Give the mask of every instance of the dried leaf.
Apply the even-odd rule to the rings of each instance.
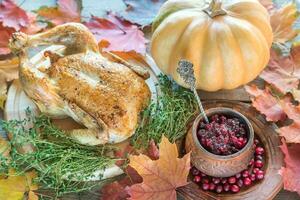
[[[25,27],[29,25],[30,21],[28,16],[26,12],[15,4],[12,0],[3,0],[0,5],[0,21],[4,27],[8,27],[13,28],[18,31],[19,30],[23,27]]]
[[[138,24],[144,26],[151,24],[159,10],[162,5],[165,1],[166,0],[138,0],[140,1],[132,0],[124,0],[125,4],[127,5],[127,9],[124,11],[120,13],[120,16],[129,21],[133,23]]]
[[[273,122],[281,121],[285,119],[286,119],[286,115],[281,106],[278,99],[272,95],[269,88],[262,90],[253,85],[249,86],[245,86],[246,91],[251,95],[254,96],[251,98],[253,107],[255,107],[258,111],[266,116],[267,121],[275,121]]]
[[[281,136],[285,138],[287,143],[300,143],[300,121],[294,121],[291,125],[282,127],[283,128],[279,128],[278,131],[280,135]]]
[[[149,158],[153,159],[151,160],[155,160],[159,159],[159,150],[155,143],[153,139],[152,138],[149,144],[148,150],[148,154]]]
[[[183,186],[187,184],[187,178],[190,167],[190,153],[186,154],[183,158],[179,159],[178,156],[178,152],[176,144],[171,144],[166,137],[163,137],[161,142],[159,146],[160,152],[159,151],[160,156],[158,160],[153,161],[148,157],[142,154],[138,156],[129,156],[130,164],[143,178],[143,182],[139,184],[136,184],[126,189],[131,196],[129,199],[139,200],[138,199],[145,200],[143,199],[164,200],[170,199],[175,200],[176,198],[176,188]]]
[[[260,3],[270,12],[274,9],[274,5],[272,0],[259,0]]]
[[[260,77],[270,84],[272,85],[284,94],[298,88],[300,76],[300,63],[295,63],[293,55],[286,57],[284,57],[280,55],[273,50],[271,50],[271,57],[268,66],[260,75]]]
[[[5,55],[10,53],[11,52],[8,46],[8,42],[10,37],[11,37],[12,33],[15,32],[14,29],[2,26],[1,22],[0,24],[0,55]]]
[[[134,51],[141,54],[145,54],[146,50],[146,45],[145,45],[147,41],[144,37],[143,31],[139,30],[137,26],[130,23],[130,22],[122,20],[119,18],[111,14],[109,14],[107,18],[103,18],[93,17],[90,21],[84,24],[92,31],[99,43],[100,48],[105,51],[109,51],[126,52]]]
[[[37,9],[37,13],[48,21],[54,24],[54,25],[58,25],[69,22],[79,22],[81,21],[80,10],[78,4],[76,0],[57,0],[57,7],[41,7],[38,11]]]
[[[6,140],[2,137],[0,135],[0,155],[6,158],[10,157],[9,156],[10,151],[10,147],[7,141],[8,140]]]
[[[296,4],[292,3],[290,3],[279,9],[274,11],[271,16],[271,25],[273,30],[274,38],[274,42],[284,43],[285,42],[294,38],[297,34],[297,33],[294,29],[293,31],[293,26],[299,15],[298,14]]]
[[[36,177],[36,175],[34,171],[26,173],[23,175],[18,175],[12,170],[11,169],[7,178],[0,179],[0,199],[3,200],[18,200],[23,199],[25,193],[29,191],[29,199],[31,200],[35,200],[39,198],[33,193],[33,191],[38,189],[38,186],[32,183],[32,179]]]
[[[285,139],[282,139],[282,143],[284,143],[280,147],[285,156],[285,167],[281,167],[283,168],[278,172],[283,176],[284,189],[291,191],[296,192],[300,195],[300,157],[299,159],[300,151],[300,144],[295,144],[288,146],[286,144],[284,140]]]
[[[3,109],[4,103],[6,99],[7,86],[7,82],[18,78],[18,58],[13,58],[15,59],[0,61],[0,109]]]

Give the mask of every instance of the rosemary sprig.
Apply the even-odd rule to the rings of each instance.
[[[77,143],[71,138],[67,136],[64,132],[57,128],[51,123],[50,119],[44,116],[40,116],[33,118],[31,117],[22,121],[13,120],[11,121],[2,121],[1,124],[6,131],[12,135],[10,142],[11,150],[11,159],[1,158],[0,172],[6,171],[9,168],[14,168],[17,172],[22,173],[34,168],[37,172],[37,177],[34,181],[38,184],[41,189],[51,190],[55,192],[54,196],[57,197],[67,193],[78,192],[91,189],[93,187],[100,184],[99,182],[89,183],[85,181],[94,176],[95,171],[104,169],[114,163],[117,160],[108,156],[114,148],[108,145],[100,146],[88,146]],[[30,145],[35,151],[20,152],[20,148],[24,147],[24,145]],[[28,124],[33,124],[33,128],[28,128]]]
[[[173,142],[181,138],[185,135],[186,131],[186,126],[192,116],[196,113],[198,108],[197,103],[192,92],[189,90],[179,86],[171,80],[165,75],[161,75],[158,77],[159,81],[159,86],[161,90],[161,93],[158,97],[157,101],[151,103],[147,109],[142,113],[142,119],[136,132],[132,138],[132,143],[135,148],[147,148],[150,140],[152,139],[158,144],[163,134],[171,141]]]

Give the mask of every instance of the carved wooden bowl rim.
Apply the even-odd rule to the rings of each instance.
[[[246,130],[248,138],[247,144],[240,150],[236,153],[224,156],[225,155],[217,155],[210,152],[203,147],[200,143],[197,137],[197,133],[199,122],[204,118],[202,114],[199,114],[196,118],[193,123],[192,130],[192,135],[194,143],[198,149],[204,153],[207,156],[220,160],[232,160],[249,151],[251,151],[254,141],[254,130],[252,125],[250,121],[241,113],[233,109],[224,107],[216,107],[214,108],[210,108],[205,111],[207,116],[209,117],[215,114],[223,114],[236,117],[246,125]]]

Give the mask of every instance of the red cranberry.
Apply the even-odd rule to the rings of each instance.
[[[221,178],[221,183],[223,184],[227,183],[227,179],[225,178]]]
[[[195,176],[199,175],[200,173],[200,171],[196,168],[194,166],[191,170],[192,175]]]
[[[244,178],[243,182],[245,186],[247,186],[251,185],[252,182],[250,178],[246,177],[247,178]]]
[[[255,158],[255,160],[263,160],[263,157],[260,155],[256,155]]]
[[[237,181],[237,185],[241,188],[242,187],[244,183],[242,179],[240,179]]]
[[[254,165],[254,159],[251,159],[248,166],[250,166]]]
[[[207,175],[205,173],[201,172],[200,174],[202,177],[206,177]]]
[[[212,178],[212,182],[217,185],[218,184],[219,184],[221,180],[219,179],[221,178]]]
[[[223,188],[225,192],[228,192],[230,190],[230,186],[227,182],[226,184],[224,184]]]
[[[259,170],[256,174],[256,179],[261,180],[264,178],[264,172],[261,170]]]
[[[235,185],[231,185],[230,190],[234,193],[236,193],[240,191],[240,190],[239,186]]]
[[[211,191],[215,190],[216,186],[214,183],[210,183],[209,186],[209,188]]]
[[[236,177],[229,177],[228,180],[229,183],[232,184],[236,183]]]
[[[256,155],[263,155],[264,151],[265,150],[261,147],[256,147],[255,151]]]
[[[254,168],[253,171],[254,175],[255,174],[261,169],[257,168]]]
[[[224,190],[223,189],[222,185],[218,185],[216,188],[216,192],[219,193],[220,193]]]
[[[255,167],[260,168],[264,167],[263,166],[263,162],[260,160],[256,160],[255,163]]]
[[[255,139],[254,142],[255,146],[256,145],[260,143],[258,139]]]
[[[251,174],[250,177],[250,178],[253,183],[256,179],[256,175],[255,174]]]
[[[242,175],[244,178],[249,176],[249,171],[248,170],[244,170],[242,174]]]
[[[208,178],[202,178],[202,183],[207,183],[208,184],[210,182]]]
[[[201,177],[199,176],[195,176],[193,180],[194,182],[199,183],[201,181]]]
[[[205,190],[209,190],[210,186],[208,183],[203,183],[202,185],[202,189]]]
[[[234,176],[238,179],[242,176],[241,173],[238,173]]]

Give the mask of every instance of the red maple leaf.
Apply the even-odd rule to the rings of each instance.
[[[43,7],[38,10],[37,13],[41,16],[55,25],[58,25],[69,22],[79,22],[81,21],[80,10],[77,1],[73,0],[57,0],[57,7]]]
[[[278,172],[283,176],[284,189],[291,191],[296,192],[300,195],[300,157],[299,158],[300,152],[300,144],[293,144],[289,146],[287,146],[284,140],[285,139],[282,139],[282,143],[284,143],[280,147],[285,156],[285,167],[281,167],[283,168]]]
[[[300,76],[300,65],[295,62],[295,60],[299,56],[297,51],[294,50],[294,55],[288,56],[289,57],[284,57],[279,55],[273,50],[271,50],[271,58],[269,62],[268,66],[260,75],[260,77],[283,93],[284,94],[298,88]]]
[[[0,23],[0,55],[5,55],[10,53],[10,49],[8,47],[8,43],[9,39],[11,36],[13,32],[15,32],[13,28],[3,27],[2,23]]]
[[[15,4],[12,0],[3,0],[0,5],[0,21],[4,27],[8,27],[13,28],[18,31],[19,30],[23,27],[25,27],[29,25],[30,21],[28,16],[26,12]]]
[[[281,121],[286,119],[286,115],[281,106],[279,102],[280,100],[272,95],[269,88],[267,88],[263,90],[259,89],[257,86],[253,85],[249,86],[245,86],[246,91],[251,95],[254,96],[251,98],[253,107],[254,107],[260,112],[266,116],[267,121],[275,121],[273,122]]]
[[[135,25],[127,21],[121,19],[117,17],[112,14],[108,14],[107,18],[100,18],[93,16],[90,21],[84,24],[92,31],[96,38],[99,42],[99,46],[105,51],[126,52],[134,51],[141,54],[145,54],[146,50],[146,45],[145,45],[147,41],[144,37],[143,32]]]

